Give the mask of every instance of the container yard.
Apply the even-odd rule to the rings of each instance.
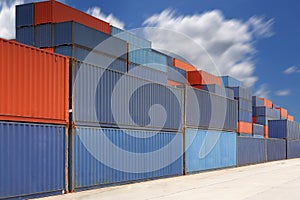
[[[201,66],[197,66],[152,48],[152,42],[59,2],[51,1],[37,2],[16,6],[16,41],[0,39],[0,182],[0,199],[24,199],[54,195],[157,179],[182,176],[216,170],[225,169],[296,158],[300,158],[300,125],[287,109],[274,104],[270,99],[254,96],[252,88],[244,87],[242,82],[226,74],[221,76],[200,70]]]

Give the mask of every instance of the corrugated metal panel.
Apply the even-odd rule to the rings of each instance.
[[[43,47],[52,47],[53,45],[53,24],[43,24],[35,27],[35,46],[40,48]]]
[[[247,100],[252,101],[252,93],[251,88],[237,87],[229,87],[234,90],[234,94],[235,98],[242,98]]]
[[[73,90],[73,113],[75,124],[83,124],[96,125],[100,123],[103,126],[107,126],[132,127],[144,129],[177,130],[182,128],[182,105],[183,93],[181,89],[155,83],[142,79],[118,72],[87,64],[85,63],[73,62],[73,81],[75,84]],[[75,83],[75,77],[77,78]]]
[[[197,68],[188,63],[185,62],[175,58],[173,58],[172,63],[172,65],[167,65],[170,66],[174,66],[178,68],[182,69],[186,71],[196,71],[197,69]]]
[[[264,102],[264,106],[268,108],[273,108],[273,104],[272,101],[269,100],[264,98],[259,98]]]
[[[208,128],[222,130],[236,131],[237,127],[237,121],[238,117],[237,112],[237,101],[230,99],[214,94],[202,90],[194,89],[188,86],[185,93],[186,103],[186,126],[196,128],[203,128],[207,129]]]
[[[167,75],[168,73],[168,79],[170,80],[184,84],[186,84],[186,71],[179,68],[173,67],[168,66],[168,70]]]
[[[262,116],[257,116],[256,119],[256,123],[259,124],[264,125],[268,125],[269,123],[269,121],[276,120],[278,120],[270,117]]]
[[[264,106],[264,104],[263,100],[259,99],[260,98],[256,96],[252,96],[252,105],[256,107],[260,106]]]
[[[181,134],[164,132],[139,131],[115,129],[106,129],[82,127],[75,127],[73,138],[72,161],[72,189],[80,189],[99,186],[103,185],[120,183],[168,176],[181,175],[183,170],[182,149],[182,143],[183,139]]]
[[[75,44],[89,49],[93,49],[100,52],[117,57],[120,57],[126,60],[127,56],[127,43],[120,39],[104,33],[96,30],[75,22],[69,21],[70,22],[56,23],[55,26],[55,35],[54,42],[55,46]]]
[[[30,46],[34,46],[34,29],[31,25],[30,27],[26,27],[16,28],[16,41],[20,43],[25,44]]]
[[[128,74],[145,79],[151,81],[163,84],[167,84],[167,73],[161,71],[155,70],[151,68],[134,64],[131,63],[129,66],[129,69]]]
[[[226,88],[223,87],[215,84],[212,84],[208,85],[201,85],[203,90],[208,91],[212,93],[213,93],[226,97],[233,99],[234,98],[233,94],[233,90]],[[229,97],[228,95],[229,93]],[[228,90],[230,91],[227,91]]]
[[[277,138],[294,139],[300,139],[300,123],[286,120],[271,120],[273,121],[269,121],[269,137],[272,138]]]
[[[188,71],[187,74],[187,80],[189,84],[194,85],[209,85],[214,84],[222,86],[222,80],[218,77],[216,76],[201,70],[199,71]]]
[[[167,66],[173,66],[173,58],[171,56],[167,56]],[[181,69],[181,68],[180,67],[180,69]],[[183,69],[182,68],[182,70],[183,70]],[[184,71],[185,71],[185,70],[184,69]]]
[[[54,51],[59,54],[71,57],[76,59],[80,61],[84,61],[88,63],[100,66],[104,68],[106,68],[115,70],[126,73],[127,69],[127,64],[125,60],[106,55],[102,53],[94,51],[84,48],[78,46],[66,45],[67,46],[63,46],[55,47]]]
[[[287,140],[287,157],[288,159],[295,158],[300,158],[300,140]]]
[[[238,133],[238,136],[245,137],[252,137],[254,135],[247,133]],[[262,138],[263,138],[263,137],[262,136]]]
[[[227,98],[234,99],[234,91],[233,90],[229,88],[225,88],[226,96]]]
[[[264,133],[264,126],[262,125],[256,124],[251,125],[253,126],[253,134],[258,135],[262,135],[263,137]]]
[[[147,66],[156,70],[167,72],[167,56],[163,54],[152,49],[142,49],[136,46],[132,45],[129,44],[129,53],[128,51],[129,57],[129,62],[141,65]]]
[[[109,23],[103,21],[85,13],[75,9],[56,1],[48,1],[46,2],[42,2],[34,3],[35,8],[34,9],[34,13],[35,25],[47,23],[55,23],[69,21],[74,21],[82,24],[89,27],[105,33],[110,35],[110,27]]]
[[[17,5],[16,8],[16,27],[29,26],[35,25],[34,24],[34,4],[32,3],[28,3],[30,4]]]
[[[238,127],[237,132],[239,133],[252,134],[253,130],[252,129],[252,123],[245,122],[239,121],[238,122]]]
[[[149,41],[136,35],[132,33],[115,27],[111,25],[111,35],[112,35],[116,37],[126,41],[130,44],[137,46],[141,48],[151,48],[151,41]]]
[[[251,111],[252,114],[252,102],[249,100],[244,99],[240,98],[236,99],[238,100],[238,106],[239,110]]]
[[[242,86],[242,82],[239,81],[229,76],[221,76],[222,81],[224,86],[227,87],[240,87]]]
[[[231,167],[236,166],[236,133],[230,132],[211,131],[196,129],[187,129],[186,132],[185,144],[186,146],[186,161],[186,172],[188,173],[207,170],[222,168]]]
[[[288,117],[288,111],[287,110],[283,108],[279,108],[279,107],[273,105],[275,109],[276,107],[277,111],[278,109],[280,113],[280,119],[287,119]]]
[[[238,157],[237,161],[237,165],[240,166],[261,163],[266,161],[266,144],[265,139],[256,138],[238,137],[237,140],[238,151],[237,156]]]
[[[66,189],[66,130],[64,126],[60,126],[36,124],[12,123],[4,122],[0,122],[0,136],[1,140],[0,151],[0,184],[1,188],[0,193],[0,199],[25,196],[30,195],[51,193],[55,191],[60,191],[60,193]]]
[[[251,111],[239,110],[238,113],[238,121],[247,122],[252,123],[252,113]]]
[[[68,112],[69,108],[68,104],[69,92],[69,85],[68,81],[69,73],[69,59],[67,58],[44,51],[1,39],[0,40],[0,83],[1,87],[0,94],[1,98],[0,109],[0,120],[19,121],[28,121],[32,122],[53,123],[66,124],[68,121]]]
[[[267,139],[267,161],[271,161],[280,160],[286,159],[286,140],[280,139]]]
[[[256,107],[256,116],[267,116],[271,118],[278,119],[280,119],[280,111],[276,109],[273,109],[265,107]]]
[[[261,135],[253,134],[253,138],[264,138],[264,135]]]

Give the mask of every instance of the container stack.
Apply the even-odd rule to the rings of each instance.
[[[0,92],[1,99],[0,108],[0,134],[1,142],[0,161],[1,165],[0,176],[0,182],[1,188],[0,195],[0,199],[15,198],[22,196],[27,198],[37,196],[42,193],[45,194],[60,194],[66,192],[68,188],[68,160],[67,147],[68,139],[67,135],[68,129],[68,96],[69,58],[13,42],[0,39],[0,83],[1,87]]]
[[[186,79],[187,69],[183,66],[179,64],[178,66],[178,62],[175,61],[178,60],[169,56],[167,58],[168,72],[168,76],[167,85],[172,86],[182,86],[186,84],[187,83]]]

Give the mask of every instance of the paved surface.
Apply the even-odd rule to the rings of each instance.
[[[127,199],[134,200],[195,200],[217,199],[224,200],[281,200],[300,199],[300,159],[287,160],[245,167],[228,169],[172,178],[120,186],[99,189],[46,198],[42,200],[91,200],[95,199],[108,200],[123,200]]]

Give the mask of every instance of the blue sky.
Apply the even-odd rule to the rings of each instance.
[[[298,121],[300,118],[300,91],[299,87],[300,83],[300,65],[298,49],[300,46],[300,28],[298,20],[300,17],[300,2],[296,0],[282,1],[260,0],[230,0],[226,1],[216,0],[189,0],[184,2],[179,0],[165,1],[148,1],[128,0],[124,1],[114,0],[93,0],[85,1],[65,0],[63,1],[69,5],[85,12],[92,7],[100,7],[99,16],[108,20],[109,14],[111,19],[118,19],[121,24],[127,29],[139,28],[145,26],[144,22],[148,20],[148,25],[164,27],[169,21],[173,21],[187,19],[189,25],[193,24],[193,20],[197,20],[202,22],[206,19],[221,19],[216,25],[224,27],[212,29],[221,32],[219,36],[214,33],[211,41],[217,41],[216,37],[222,37],[217,43],[210,44],[208,41],[204,45],[209,50],[218,47],[217,44],[224,40],[228,43],[233,43],[236,48],[240,47],[241,56],[236,52],[228,55],[234,57],[234,67],[227,66],[226,70],[230,70],[230,73],[243,80],[253,86],[253,92],[269,97],[274,103],[288,109],[290,114],[294,115]],[[241,28],[241,32],[235,36],[235,31],[230,32],[226,26],[233,21],[235,27]],[[189,26],[182,21],[178,24],[179,28],[175,30],[177,31]],[[203,25],[195,23],[196,28],[191,36],[192,39],[197,37],[197,27]],[[226,66],[225,59],[215,61],[217,64]],[[237,42],[234,38],[242,37],[246,37]],[[203,30],[200,34],[202,38],[196,41],[203,41]],[[153,35],[148,38],[157,39]],[[202,61],[195,60],[196,64]],[[14,0],[7,0],[7,2],[13,2]],[[226,37],[229,35],[234,35],[234,37]],[[189,57],[192,53],[184,55]],[[243,63],[242,58],[247,61]],[[222,66],[218,68],[222,71]],[[185,48],[179,45],[179,48]],[[26,0],[27,3],[32,1]],[[225,31],[223,35],[221,31]]]

